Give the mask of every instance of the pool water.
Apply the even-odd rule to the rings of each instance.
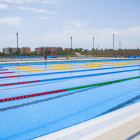
[[[32,139],[38,137],[72,126],[94,118],[112,111],[116,110],[134,103],[139,102],[140,98],[139,96],[140,90],[140,78],[112,84],[95,87],[80,89],[41,96],[11,101],[5,102],[0,102],[0,140],[21,140]],[[33,80],[37,80],[70,76],[84,75],[89,74],[95,74],[108,72],[121,71],[126,71],[126,72],[115,73],[95,76],[86,77],[51,81],[35,83],[24,84],[8,86],[4,86],[0,87],[0,99],[5,98],[36,93],[55,90],[80,86],[91,84],[98,83],[131,77],[140,76],[140,70],[131,71],[127,71],[127,70],[139,69],[139,66],[129,67],[118,68],[114,68],[111,65],[112,69],[102,69],[103,67],[99,70],[76,72],[36,76],[8,78],[0,79],[0,84],[17,82]],[[0,74],[0,76],[16,75],[21,74],[31,74],[45,72],[53,72],[50,70],[45,70],[47,71],[15,73],[9,74]],[[69,71],[64,69],[54,70],[58,72],[65,71]],[[79,68],[79,70],[90,69],[89,67],[85,68]],[[5,64],[1,67],[6,67],[10,66]],[[26,63],[21,66],[27,66]],[[42,65],[42,63],[38,63],[38,65]],[[12,67],[16,66],[14,64]]]

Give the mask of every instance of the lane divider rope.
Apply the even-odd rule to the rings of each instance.
[[[8,78],[19,77],[24,77],[26,75],[16,75],[14,76],[8,76],[0,77],[0,79],[4,78]]]
[[[19,96],[6,98],[2,99],[0,99],[0,102],[10,101],[15,100],[26,98],[28,98],[38,96],[50,94],[54,93],[63,92],[67,90],[65,89],[60,89],[62,90],[57,90],[45,92],[32,94]]]
[[[12,83],[0,84],[0,86],[7,86],[12,85],[25,84],[29,83],[42,82],[39,80],[33,80],[35,81],[31,81],[19,82]]]
[[[22,71],[18,71],[4,72],[0,73],[0,74],[9,73],[13,73],[26,72],[40,71],[52,70],[56,70],[65,69],[71,69],[69,68],[62,68],[52,69],[48,68],[50,69],[46,68],[46,69],[32,70]],[[82,68],[86,68],[95,67],[108,66],[112,66],[113,67],[115,65],[103,65],[103,64],[99,66],[86,66],[82,67],[84,66],[80,67],[73,67],[73,69]],[[125,64],[119,64],[118,67],[121,65],[127,65]]]
[[[26,98],[28,98],[32,97],[45,95],[50,94],[62,92],[66,91],[70,91],[79,89],[92,87],[96,86],[100,86],[105,85],[116,83],[129,80],[140,78],[140,76],[135,76],[137,77],[133,77],[122,79],[110,81],[100,83],[87,85],[75,87],[64,89],[57,90],[45,92],[37,93],[34,94],[24,95],[12,97],[0,99],[0,102],[3,102],[15,100]]]
[[[15,73],[15,71],[11,71],[9,72],[0,72],[0,74],[4,74],[11,73]]]
[[[0,71],[5,71],[9,69],[7,69],[0,69]]]
[[[140,69],[133,69],[131,70],[118,71],[112,72],[101,73],[93,74],[84,75],[74,76],[64,77],[58,78],[48,79],[38,80],[30,81],[18,82],[12,83],[0,84],[0,86],[8,86],[12,85],[25,84],[29,83],[42,82],[52,81],[61,80],[71,79],[78,78],[87,77],[96,76],[109,74],[118,73],[124,72],[135,71],[140,70]]]
[[[32,74],[22,75],[8,76],[6,76],[0,77],[0,79],[5,78],[10,78],[17,77],[21,77],[34,76],[45,75],[58,74],[65,73],[69,73],[73,72],[71,73],[77,72],[90,71],[98,70],[111,69],[121,68],[132,67],[140,66],[140,65],[135,65],[131,66],[127,66],[115,67],[103,68],[91,69],[81,70],[67,71],[58,72],[44,73]]]

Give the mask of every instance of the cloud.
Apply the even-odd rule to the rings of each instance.
[[[19,26],[21,21],[22,21],[24,20],[19,17],[4,17],[6,18],[1,18],[0,20],[0,24],[13,25],[18,25]]]
[[[46,10],[38,9],[27,7],[20,7],[22,6],[18,7],[21,9],[19,10],[28,10],[38,13],[46,13],[47,11]]]
[[[71,20],[69,23],[70,27],[69,25],[69,29],[74,29],[75,28],[79,29],[85,25],[86,23],[90,21],[91,20],[76,21],[78,20]]]
[[[22,10],[28,10],[38,13],[42,13],[55,14],[59,14],[56,12],[49,12],[45,10],[41,9],[32,8],[28,7],[21,7],[20,5],[19,9]],[[18,8],[18,7],[17,6],[17,8]]]
[[[54,1],[40,1],[40,3],[45,4],[56,4],[58,2]]]
[[[13,3],[18,4],[23,3],[24,0],[0,0],[2,2]]]
[[[92,20],[85,20],[82,22],[87,23],[85,22],[90,22]]]
[[[30,17],[33,19],[36,19],[47,20],[51,18],[47,17]]]
[[[122,43],[121,47],[124,49],[125,48],[137,48],[138,45],[140,49],[140,38],[139,40],[140,32],[140,26],[138,27],[128,28],[119,30],[110,28],[106,28],[96,29],[93,28],[89,30],[81,30],[74,28],[76,29],[67,29],[65,28],[61,31],[52,31],[43,35],[33,36],[32,41],[32,42],[36,42],[37,46],[47,44],[49,47],[49,45],[54,46],[60,46],[65,48],[66,47],[70,47],[70,37],[73,36],[73,47],[75,48],[79,48],[81,47],[86,49],[86,48],[91,50],[93,46],[93,36],[95,42],[94,46],[96,49],[99,45],[100,50],[102,47],[103,49],[107,48],[113,48],[113,33],[115,36],[115,49],[118,48],[119,48],[119,41],[123,42]],[[47,41],[46,39],[47,37]]]
[[[45,4],[56,4],[58,2],[54,1],[48,1],[44,0],[46,1],[34,0],[0,0],[0,2],[4,2],[11,3],[19,4],[27,2],[29,3],[30,2],[35,2]]]
[[[43,20],[50,19],[48,17],[38,17],[38,18]]]
[[[0,4],[0,10],[5,9],[7,9],[9,7],[5,4]]]
[[[80,28],[83,24],[83,23],[78,21],[74,21],[72,24],[75,26],[73,27]]]

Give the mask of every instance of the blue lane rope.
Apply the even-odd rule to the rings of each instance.
[[[95,74],[81,75],[77,76],[63,77],[59,78],[47,79],[40,80],[40,82],[53,81],[59,80],[70,79],[78,78],[87,77],[96,76],[109,74],[118,73],[124,72],[135,71],[140,70],[140,69],[134,69],[130,70],[118,71],[113,72],[99,73]]]
[[[46,73],[30,74],[25,75],[25,77],[28,76],[33,76],[46,75],[58,74],[69,73],[79,72],[90,71],[99,70],[112,69],[120,68],[133,67],[140,66],[140,65],[135,65],[131,66],[127,66],[115,67],[103,68],[91,69],[81,70],[67,71],[56,72]]]

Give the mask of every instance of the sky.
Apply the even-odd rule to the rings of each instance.
[[[120,47],[123,49],[133,49],[140,48],[140,0],[0,0],[0,51],[2,51],[2,48],[9,47],[17,47],[17,42],[16,33],[18,33],[18,47],[31,47],[31,51],[34,51],[36,47],[47,46],[59,47],[66,48],[71,48],[71,35],[72,37],[72,48],[82,48],[91,50],[93,47],[93,36],[94,38],[94,48],[104,49],[106,48],[113,49],[113,33],[115,37],[115,49],[118,49]],[[119,41],[121,41],[121,46],[119,45]]]

